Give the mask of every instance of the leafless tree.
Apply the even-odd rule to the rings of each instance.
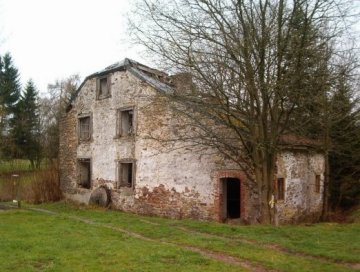
[[[250,184],[258,194],[261,214],[260,222],[267,223],[276,221],[276,208],[271,205],[273,197],[277,198],[274,180],[276,172],[276,160],[282,135],[290,131],[294,112],[299,110],[314,92],[320,95],[325,92],[328,78],[324,73],[336,51],[333,46],[347,28],[347,16],[350,2],[342,1],[341,6],[337,1],[319,0],[308,1],[304,0],[246,0],[242,1],[230,0],[176,0],[172,1],[150,0],[139,0],[130,19],[130,27],[135,41],[145,46],[165,68],[172,72],[190,74],[193,84],[187,84],[187,89],[164,94],[173,102],[174,109],[181,112],[194,131],[189,138],[184,134],[182,139],[213,147],[237,163],[249,177]],[[319,77],[324,87],[319,89]]]
[[[80,76],[76,74],[60,80],[56,80],[55,83],[48,85],[48,96],[42,97],[40,100],[40,116],[42,136],[42,141],[43,149],[45,153],[44,156],[50,159],[56,159],[58,155],[59,135],[59,121],[63,113],[72,96],[76,91],[80,83]]]

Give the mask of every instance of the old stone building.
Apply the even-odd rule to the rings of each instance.
[[[114,208],[141,214],[153,214],[175,218],[194,218],[220,221],[235,218],[254,223],[259,218],[256,197],[246,186],[246,175],[234,164],[215,152],[208,152],[203,148],[187,147],[175,142],[165,150],[159,142],[148,136],[171,133],[178,128],[172,125],[171,109],[164,103],[153,103],[159,99],[158,92],[171,90],[171,85],[166,74],[128,59],[124,60],[87,77],[78,90],[61,122],[60,155],[61,186],[66,197],[78,202],[87,203],[92,199],[96,199],[97,194],[106,192],[108,204]],[[282,151],[278,157],[277,166],[278,209],[281,222],[295,222],[310,218],[316,218],[321,211],[324,167],[324,158],[306,143],[298,141],[296,146],[286,147],[286,140]]]

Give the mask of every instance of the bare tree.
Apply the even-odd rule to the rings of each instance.
[[[42,135],[42,141],[43,149],[45,153],[44,156],[50,159],[56,159],[58,155],[59,141],[59,121],[67,106],[72,96],[76,92],[78,87],[80,83],[80,76],[76,74],[60,80],[56,80],[55,83],[48,85],[48,92],[49,96],[40,98],[40,116]]]
[[[192,82],[187,90],[164,93],[173,103],[174,109],[183,114],[189,125],[195,128],[190,137],[183,135],[182,139],[213,147],[238,164],[248,176],[250,181],[248,185],[254,189],[258,195],[261,214],[260,222],[265,223],[273,222],[276,218],[271,199],[277,198],[274,180],[276,169],[276,161],[281,137],[291,129],[293,112],[298,111],[314,91],[321,96],[327,88],[318,88],[317,80],[321,77],[325,85],[327,78],[323,75],[324,69],[330,62],[335,49],[328,50],[346,27],[344,16],[348,11],[343,7],[350,8],[343,0],[341,7],[336,1],[318,0],[311,1],[297,0],[288,1],[248,0],[243,1],[227,0],[175,0],[170,2],[158,0],[140,0],[130,20],[130,27],[136,42],[145,46],[170,71],[190,74]]]

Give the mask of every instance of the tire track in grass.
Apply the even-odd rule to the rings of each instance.
[[[80,221],[87,224],[106,228],[121,232],[132,237],[148,241],[174,246],[200,254],[205,257],[229,264],[240,266],[251,271],[259,272],[266,271],[280,271],[278,270],[272,270],[263,266],[263,265],[256,261],[255,262],[239,257],[232,256],[227,253],[209,250],[204,248],[165,241],[148,237],[136,232],[130,231],[120,227],[115,227],[111,225],[100,223],[90,219],[71,215],[66,215],[70,219]],[[296,252],[276,244],[267,244],[261,243],[255,240],[237,237],[235,238],[198,231],[187,227],[170,225],[167,226],[175,228],[190,234],[196,234],[204,237],[221,239],[228,242],[236,240],[250,245],[254,245],[266,249],[272,250],[295,257],[299,257],[310,260],[315,260],[319,261],[342,268],[359,269],[360,265],[359,263],[349,263],[341,262],[343,263],[335,262],[333,259],[319,256],[315,256],[304,253]],[[58,215],[59,213],[46,209],[32,208],[26,208],[29,210],[46,213],[50,215]],[[140,219],[141,222],[151,225],[156,226],[156,225],[160,226],[162,224],[144,219]]]
[[[339,261],[333,259],[329,257],[320,256],[312,255],[306,253],[293,250],[285,247],[278,244],[265,244],[255,240],[251,239],[237,237],[235,238],[231,238],[227,236],[223,235],[218,235],[199,231],[183,226],[171,225],[175,228],[186,232],[190,234],[195,234],[200,235],[204,237],[221,239],[228,242],[231,242],[235,240],[246,244],[253,245],[266,249],[277,251],[291,256],[300,257],[311,260],[316,260],[341,267],[353,269],[360,270],[360,263],[354,263]],[[142,222],[147,223],[153,225],[161,225],[158,223],[143,219],[141,219]]]
[[[255,264],[247,260],[232,256],[226,254],[213,251],[192,246],[188,246],[169,242],[147,237],[136,232],[126,230],[126,229],[106,224],[100,223],[90,219],[77,216],[70,215],[66,215],[67,219],[75,220],[86,224],[109,229],[120,232],[129,236],[146,241],[153,242],[176,247],[199,254],[207,258],[226,263],[227,264],[239,266],[247,270],[257,272],[278,272],[278,270],[270,269],[266,268],[259,264]],[[44,213],[55,216],[60,214],[60,213],[45,209],[31,208],[25,208],[31,211]]]

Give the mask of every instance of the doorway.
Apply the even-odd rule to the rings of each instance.
[[[239,179],[237,178],[222,178],[221,181],[222,181],[223,193],[223,201],[222,199],[223,207],[223,218],[224,220],[229,219],[236,219],[241,217],[241,184]]]

